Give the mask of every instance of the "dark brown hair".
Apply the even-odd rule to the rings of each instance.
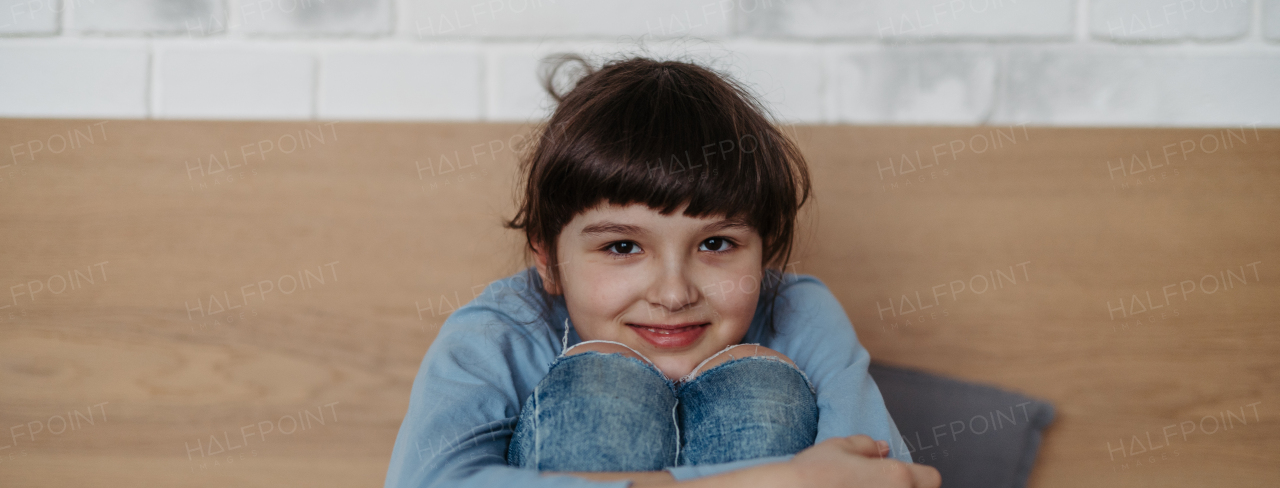
[[[774,334],[773,312],[783,271],[791,255],[798,211],[810,196],[811,188],[807,165],[797,145],[770,121],[768,110],[743,86],[730,77],[694,63],[635,57],[611,61],[597,69],[577,54],[552,56],[541,76],[543,86],[558,104],[550,118],[537,128],[520,161],[520,187],[517,192],[518,214],[504,226],[524,231],[529,252],[536,243],[547,252],[549,282],[562,283],[557,258],[557,236],[573,217],[606,201],[616,205],[641,203],[667,216],[687,202],[684,215],[694,218],[712,216],[743,219],[758,231],[763,241],[762,267],[766,270],[762,286],[770,307],[767,330]],[[556,74],[568,62],[579,62],[585,74],[567,94],[556,93]],[[540,287],[549,315],[552,297]],[[776,267],[777,275],[770,277],[769,268]]]

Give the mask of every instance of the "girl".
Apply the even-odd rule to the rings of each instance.
[[[387,487],[628,487],[673,485],[789,487],[938,486],[936,470],[912,464],[867,368],[870,359],[836,299],[816,277],[782,273],[790,256],[797,212],[810,195],[809,175],[801,153],[766,117],[760,104],[735,82],[694,64],[634,58],[592,69],[563,97],[553,90],[554,68],[542,80],[559,105],[522,161],[523,185],[518,213],[506,226],[523,231],[536,265],[494,283],[447,319],[423,360],[395,446],[386,481]]]

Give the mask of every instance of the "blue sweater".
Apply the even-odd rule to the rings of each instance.
[[[385,487],[444,488],[500,487],[630,487],[631,481],[598,482],[572,476],[544,476],[535,470],[507,466],[506,453],[523,402],[549,370],[550,363],[561,353],[567,312],[562,297],[556,296],[550,325],[542,317],[541,281],[533,266],[490,284],[475,299],[451,313],[428,349],[412,387],[409,406],[397,436],[385,482]],[[838,301],[824,284],[812,276],[786,274],[781,286],[775,318],[776,335],[768,338],[764,327],[768,306],[763,295],[743,344],[758,343],[791,357],[816,387],[819,421],[816,443],[832,437],[866,434],[875,439],[890,441],[891,457],[910,463],[910,456],[868,370],[870,358]],[[665,468],[679,481],[770,462],[788,461],[794,454],[718,464]],[[567,345],[571,346],[582,340],[571,326]]]

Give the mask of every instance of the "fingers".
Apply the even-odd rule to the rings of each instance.
[[[871,437],[864,435],[845,436],[844,448],[848,453],[874,458],[883,457],[888,450],[888,445],[882,441],[875,441]]]
[[[912,475],[913,481],[913,488],[939,488],[941,483],[940,474],[935,468],[925,465],[911,463],[913,464],[906,464]]]

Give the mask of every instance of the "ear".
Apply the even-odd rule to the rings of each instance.
[[[532,242],[531,247],[533,248],[536,267],[545,288],[550,295],[557,295],[561,294],[559,286],[551,281],[548,271],[548,254],[546,249],[540,244]]]

